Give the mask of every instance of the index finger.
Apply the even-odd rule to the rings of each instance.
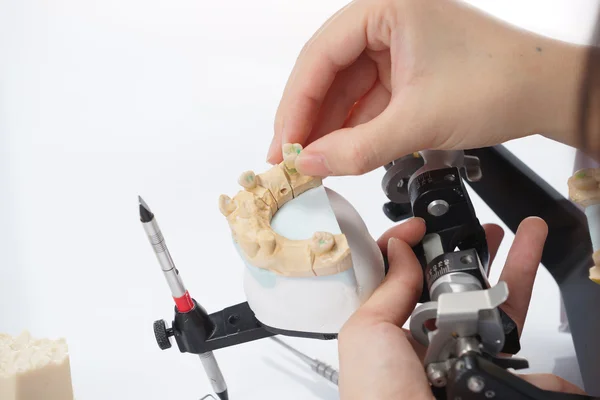
[[[504,267],[499,279],[501,281],[505,281],[509,288],[509,297],[502,307],[517,325],[519,334],[522,333],[529,306],[535,279],[541,259],[548,230],[547,224],[542,219],[535,217],[530,217],[521,222],[518,228]]]
[[[308,42],[298,58],[289,78],[277,111],[275,121],[275,134],[272,147],[279,146],[283,143],[299,143],[304,145],[318,114],[319,109],[337,73],[350,65],[360,56],[367,46],[367,16],[365,2],[354,1],[331,18]],[[272,158],[274,162],[281,162],[281,155],[277,151],[277,156]]]

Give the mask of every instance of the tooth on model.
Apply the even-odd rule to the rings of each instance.
[[[274,252],[276,244],[276,239],[274,234],[270,231],[266,230],[261,230],[258,235],[258,240],[260,248],[263,249],[266,254],[271,254]]]
[[[227,217],[228,216],[236,209],[236,205],[235,204],[229,196],[223,194],[219,198],[219,208],[222,214]]]
[[[252,171],[247,171],[243,173],[239,176],[238,182],[239,184],[246,189],[250,189],[255,188],[257,184],[256,179],[255,173]]]
[[[311,250],[317,255],[321,255],[328,252],[332,249],[335,242],[334,238],[332,234],[327,232],[315,232],[312,238],[311,245]]]
[[[283,159],[285,167],[289,170],[289,172],[295,173],[296,171],[295,162],[302,149],[301,145],[296,143],[296,144],[287,143],[282,146]]]

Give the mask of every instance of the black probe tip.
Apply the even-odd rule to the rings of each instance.
[[[229,400],[227,388],[224,392],[218,393],[217,394],[220,400]]]
[[[142,223],[146,223],[151,221],[154,217],[153,213],[152,213],[147,205],[141,197],[142,196],[138,196],[139,205],[140,217]]]

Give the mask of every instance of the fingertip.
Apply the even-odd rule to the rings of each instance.
[[[426,229],[426,222],[423,218],[419,217],[413,217],[406,223],[412,223],[416,225],[418,225],[418,229],[420,229],[424,236]]]
[[[268,163],[273,164],[274,164],[274,155],[273,146],[274,148],[273,142],[272,142],[267,153],[266,160]]]
[[[541,227],[542,226],[548,227],[547,226],[547,222],[546,224],[545,220],[540,217],[536,216],[529,216],[522,221],[522,223],[534,224],[534,223]]]
[[[387,252],[388,260],[390,265],[390,269],[391,269],[398,257],[398,253],[400,244],[400,240],[394,237],[390,237],[388,240],[387,245]]]
[[[492,235],[497,238],[500,237],[500,238],[504,238],[505,234],[504,229],[500,226],[496,224],[484,224],[483,226],[487,234],[491,236]]]
[[[483,226],[485,233],[489,251],[488,274],[491,270],[491,267],[495,259],[498,250],[504,238],[505,234],[504,229],[498,225],[494,224],[484,224]]]
[[[303,150],[298,156],[295,162],[296,169],[303,175],[318,177],[325,177],[333,175],[328,162],[324,155],[319,153],[314,153],[309,150]]]
[[[524,219],[519,226],[517,233],[522,232],[527,232],[527,236],[531,236],[533,238],[537,241],[545,241],[547,237],[549,229],[547,223],[541,218],[536,216],[532,216]]]
[[[534,216],[532,216],[527,218],[523,221],[534,226],[541,231],[545,232],[547,235],[548,229],[548,225],[545,220],[540,217]]]
[[[386,254],[390,238],[392,237],[403,240],[410,246],[416,246],[426,233],[426,225],[425,220],[419,217],[414,217],[399,224],[386,231],[377,241],[378,244],[384,254]]]
[[[420,297],[422,288],[422,271],[419,263],[409,244],[395,237],[391,237],[388,241],[388,252],[389,270],[385,279],[400,282],[406,295],[411,299],[417,299]]]
[[[276,129],[275,134],[270,144],[268,152],[266,161],[273,165],[281,162],[283,159],[281,152],[281,134],[280,130]]]
[[[412,231],[410,237],[407,238],[407,244],[412,247],[416,245],[421,240],[422,240],[425,235],[426,231],[426,222],[423,218],[419,217],[413,217],[404,223],[407,229]]]
[[[397,121],[394,110],[388,107],[379,115],[366,123],[352,127],[343,127],[328,133],[314,141],[305,149],[305,153],[317,153],[323,155],[331,172],[327,175],[342,176],[360,176],[370,172],[398,158],[400,154],[411,154],[413,135],[409,132],[399,132],[397,128]]]
[[[409,244],[395,237],[390,237],[387,246],[387,255],[390,269],[389,272],[391,272],[397,268],[404,273],[417,279],[410,269],[415,269],[420,271],[420,268],[416,268],[419,264],[413,251]]]
[[[486,235],[486,239],[489,245],[493,245],[494,246],[499,247],[503,240],[505,236],[504,230],[501,226],[494,224],[484,224],[483,227]]]
[[[266,162],[269,164],[274,165],[278,163],[277,156],[270,151],[269,152],[267,155]]]
[[[389,264],[390,268],[382,282],[365,303],[354,315],[355,319],[374,322],[387,322],[400,326],[404,324],[418,301],[423,287],[422,272],[418,261],[407,243],[395,237],[390,237],[387,241]]]
[[[284,160],[279,156],[275,155],[269,155],[266,160],[267,163],[271,165],[275,165],[280,163]]]

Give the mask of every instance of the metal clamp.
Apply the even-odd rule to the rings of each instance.
[[[502,281],[490,289],[453,293],[442,293],[437,300],[425,303],[416,308],[411,316],[410,327],[411,333],[418,342],[428,347],[424,362],[428,369],[435,369],[436,364],[443,363],[457,356],[456,351],[456,341],[460,338],[469,338],[478,336],[483,351],[493,355],[499,353],[504,345],[505,336],[500,315],[497,308],[508,299],[508,285]],[[437,329],[431,331],[426,328],[426,323],[431,320],[435,320]],[[433,376],[433,371],[427,374]]]

